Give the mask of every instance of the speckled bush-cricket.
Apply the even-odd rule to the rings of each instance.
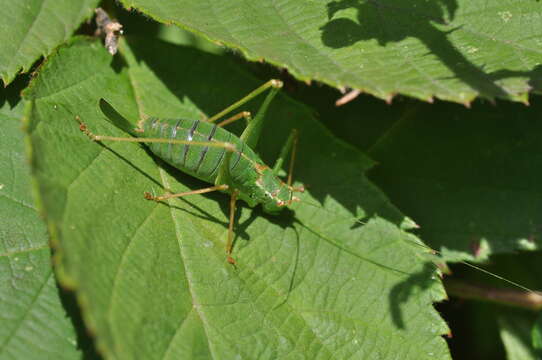
[[[231,256],[233,244],[233,225],[237,199],[243,199],[251,208],[261,203],[265,212],[273,214],[278,212],[284,207],[300,199],[292,195],[296,192],[304,192],[304,187],[292,187],[292,173],[298,134],[294,128],[290,134],[273,168],[268,167],[254,151],[261,133],[266,111],[271,101],[282,86],[282,82],[278,80],[270,80],[241,99],[215,115],[203,121],[188,119],[162,119],[151,117],[140,120],[135,127],[122,117],[106,116],[110,122],[134,137],[118,137],[95,135],[78,118],[81,130],[93,141],[121,141],[146,143],[153,153],[176,168],[199,179],[214,184],[210,187],[181,193],[156,196],[145,192],[145,199],[158,201],[195,194],[202,194],[218,190],[231,194],[228,234],[226,246],[227,260],[234,265],[235,261]],[[254,118],[246,111],[241,112],[217,124],[213,123],[268,89],[269,93]],[[240,137],[224,129],[223,126],[244,118],[247,122],[247,126]],[[291,151],[288,179],[284,182],[277,176],[283,162]],[[112,109],[110,105],[102,99],[100,104],[102,108]]]

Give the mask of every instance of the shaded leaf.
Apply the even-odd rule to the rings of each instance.
[[[41,56],[49,54],[54,48],[71,37],[73,33],[82,22],[93,15],[93,8],[97,6],[99,0],[24,0],[18,1],[0,0],[0,17],[2,21],[0,33],[0,76],[5,84],[9,84],[15,77],[19,71],[25,72],[29,70],[32,64]]]
[[[300,100],[315,108],[322,122],[337,135],[368,154],[379,163],[370,171],[370,178],[392,199],[393,203],[410,216],[420,226],[419,235],[431,247],[445,252],[448,260],[465,259],[483,261],[492,254],[539,249],[542,237],[541,194],[538,184],[540,158],[537,154],[541,151],[537,134],[542,130],[538,120],[542,105],[540,97],[533,97],[531,106],[498,101],[496,105],[477,103],[470,110],[458,105],[439,102],[430,105],[407,99],[401,99],[390,106],[368,96],[337,109],[327,106],[333,99],[332,89],[302,86],[292,93]]]
[[[536,353],[531,338],[532,331],[535,327],[538,316],[536,309],[540,309],[540,295],[514,286],[511,281],[533,291],[539,291],[542,287],[542,275],[540,265],[542,252],[524,252],[524,253],[493,256],[489,259],[489,263],[483,267],[484,271],[506,278],[509,282],[472,268],[461,265],[453,266],[454,277],[458,276],[463,279],[461,287],[452,292],[450,296],[459,296],[462,301],[456,303],[454,307],[454,314],[447,314],[458,322],[462,322],[462,330],[453,333],[463,337],[458,343],[458,352],[468,348],[468,353],[479,358],[495,358],[506,350],[507,359],[537,359]],[[485,294],[478,298],[486,302],[474,302],[470,304],[463,299],[475,297],[478,290],[482,290],[477,294]],[[497,332],[502,342],[503,349],[499,349],[501,344],[496,344],[494,337]],[[499,301],[509,304],[508,306],[486,303]],[[445,278],[445,283],[448,289],[449,282]],[[466,314],[464,309],[471,310]],[[463,312],[458,312],[461,307]],[[451,346],[453,354],[453,344]]]
[[[398,93],[426,100],[435,97],[468,104],[477,95],[488,98],[502,98],[526,101],[528,91],[532,88],[540,91],[542,82],[539,20],[541,12],[539,3],[535,0],[510,0],[495,2],[480,0],[411,0],[407,2],[394,0],[278,1],[233,1],[121,0],[126,7],[134,8],[162,22],[173,23],[239,50],[252,61],[261,59],[286,69],[299,79],[320,81],[335,87],[351,87],[387,99]]]
[[[449,301],[438,304],[437,308],[442,317],[446,320],[451,329],[452,336],[447,339],[451,354],[453,359],[482,359],[505,360],[505,350],[501,340],[495,311],[496,305],[473,301],[466,301],[451,297]],[[502,306],[498,309],[502,311]]]
[[[236,224],[235,268],[227,263],[224,250],[228,218],[228,198],[222,194],[200,195],[159,204],[143,200],[143,191],[183,191],[209,186],[164,164],[139,145],[127,143],[94,144],[80,132],[74,118],[77,114],[95,133],[127,136],[109,124],[98,108],[98,100],[103,97],[131,122],[145,115],[200,118],[212,115],[260,84],[240,71],[225,58],[152,40],[133,39],[121,44],[119,55],[113,61],[98,42],[80,39],[59,50],[41,69],[24,96],[30,101],[28,132],[33,151],[32,163],[47,221],[60,248],[62,281],[75,288],[88,326],[95,332],[99,348],[108,356],[159,358],[322,358],[361,359],[366,358],[445,359],[450,357],[441,335],[448,330],[431,305],[444,295],[433,265],[425,260],[426,248],[404,229],[412,224],[362,175],[373,163],[361,153],[331,136],[312,116],[308,109],[282,95],[273,102],[258,150],[269,164],[277,155],[293,126],[301,133],[295,177],[309,187],[299,204],[275,217],[241,204]],[[246,107],[255,111],[261,98]]]
[[[433,247],[443,251],[448,258],[485,259],[489,254],[509,252],[519,249],[528,250],[538,249],[542,234],[542,194],[539,189],[540,167],[541,158],[535,155],[542,150],[538,137],[542,127],[538,120],[542,104],[537,97],[531,107],[526,107],[518,104],[500,103],[498,107],[476,104],[471,110],[450,104],[441,104],[434,106],[418,104],[405,109],[400,119],[382,135],[380,140],[368,152],[381,163],[372,178],[379,184],[401,209],[410,214],[421,227],[419,235]]]
[[[538,356],[542,355],[542,315],[539,314],[533,327],[531,332],[532,340],[533,347],[536,352]]]

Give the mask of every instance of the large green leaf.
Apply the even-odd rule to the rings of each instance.
[[[71,322],[62,306],[57,286],[51,265],[46,227],[36,211],[31,193],[30,174],[24,151],[23,133],[21,129],[21,122],[23,115],[23,103],[14,95],[16,90],[11,86],[0,93],[0,176],[0,324],[0,359],[74,359],[81,358],[82,354],[77,348],[77,337]]]
[[[542,31],[539,23],[541,8],[537,0],[511,0],[490,2],[483,0],[384,0],[256,1],[234,0],[230,1],[148,0],[120,0],[126,7],[135,8],[162,22],[173,23],[204,35],[210,39],[238,49],[252,60],[262,59],[287,69],[299,79],[321,81],[336,87],[352,87],[386,99],[400,93],[427,100],[434,97],[468,104],[477,94],[489,98],[498,97],[526,101],[526,94],[532,87],[540,91],[542,75],[540,69],[542,54],[540,48]]]
[[[539,118],[542,104],[537,97],[531,107],[526,107],[520,104],[500,103],[498,107],[477,104],[470,110],[451,104],[440,104],[436,106],[427,106],[420,104],[405,109],[402,116],[368,152],[381,163],[372,177],[403,210],[413,217],[420,226],[420,236],[434,248],[443,250],[450,256],[473,259],[485,259],[489,254],[515,251],[519,249],[532,250],[539,248],[539,240],[542,236],[542,194],[539,188],[542,160],[538,155],[542,149],[539,138],[542,128]]]
[[[2,19],[0,27],[0,76],[5,84],[10,83],[19,71],[28,71],[31,65],[41,56],[49,54],[55,47],[67,40],[82,22],[93,14],[93,8],[97,6],[99,0],[19,0],[15,1],[9,0],[0,0],[0,18]]]
[[[260,84],[222,57],[152,40],[132,39],[120,47],[122,57],[111,58],[98,42],[80,39],[52,55],[24,95],[30,102],[28,131],[32,149],[32,163],[45,214],[60,254],[62,281],[75,288],[86,322],[95,334],[100,350],[109,357],[130,358],[268,359],[300,357],[354,359],[374,358],[445,359],[450,356],[441,335],[448,330],[431,305],[445,296],[433,266],[423,258],[426,251],[416,238],[402,230],[410,224],[363,175],[373,163],[359,152],[336,139],[312,118],[310,110],[281,95],[273,102],[259,148],[265,160],[274,159],[293,126],[299,129],[301,136],[295,177],[309,188],[294,210],[286,210],[279,216],[270,216],[240,204],[234,253],[238,266],[227,264],[224,250],[228,217],[228,198],[222,194],[197,195],[163,204],[143,200],[143,191],[186,190],[208,186],[167,166],[139,145],[127,143],[93,144],[79,130],[73,116],[80,116],[94,132],[120,136],[124,134],[106,122],[97,101],[104,97],[133,123],[142,115],[199,117],[215,113]],[[260,99],[247,107],[253,111]]]

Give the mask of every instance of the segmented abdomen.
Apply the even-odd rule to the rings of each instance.
[[[172,139],[195,141],[206,141],[227,142],[235,145],[238,151],[232,154],[229,162],[230,174],[233,181],[243,183],[244,173],[254,167],[254,162],[261,163],[259,157],[235,135],[226,130],[211,123],[197,120],[183,119],[164,119],[150,118],[144,122],[141,137]],[[150,143],[149,147],[151,151],[173,166],[193,176],[210,183],[214,183],[219,171],[220,166],[226,157],[227,151],[221,147],[214,147],[186,144]]]

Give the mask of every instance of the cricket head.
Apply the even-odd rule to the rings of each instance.
[[[303,192],[304,190],[303,186],[299,187],[294,187],[285,183],[273,173],[271,169],[265,169],[268,171],[263,171],[261,176],[257,182],[259,189],[258,193],[259,200],[265,212],[272,214],[278,213],[285,207],[290,205],[294,202],[301,201],[298,197],[294,195],[297,192]]]
[[[283,185],[278,192],[269,197],[267,201],[263,203],[263,207],[264,211],[271,214],[275,214],[281,211],[285,207],[289,206],[294,202],[300,201],[300,198],[294,195],[295,192],[303,192],[305,188],[301,187],[293,187],[283,183]]]

